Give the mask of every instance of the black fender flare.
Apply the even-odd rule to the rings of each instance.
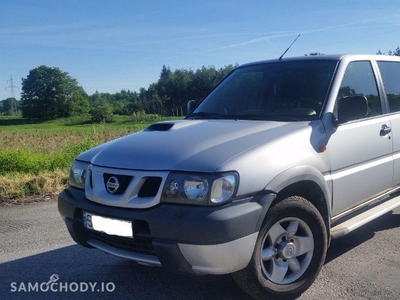
[[[332,187],[329,186],[323,175],[319,170],[312,166],[302,165],[304,166],[296,166],[286,170],[280,173],[271,180],[266,186],[264,190],[268,191],[272,191],[273,193],[277,194],[287,187],[298,182],[307,181],[313,182],[319,186],[324,196],[327,213],[330,217],[331,213],[332,201]]]

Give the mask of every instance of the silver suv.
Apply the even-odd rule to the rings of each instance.
[[[255,298],[274,297],[297,297],[313,283],[322,266],[331,239],[340,237],[400,205],[398,194],[400,179],[400,58],[370,55],[346,55],[342,56],[317,56],[256,62],[238,67],[230,74],[195,108],[190,100],[188,107],[195,109],[183,120],[158,122],[137,133],[103,144],[78,156],[71,167],[70,186],[59,195],[59,210],[71,235],[78,244],[94,248],[147,265],[198,274],[232,274],[235,281],[243,290]]]

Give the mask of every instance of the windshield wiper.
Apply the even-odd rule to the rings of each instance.
[[[293,121],[308,120],[309,118],[308,116],[304,116],[298,117],[300,116],[281,115],[269,115],[267,118],[272,121]]]
[[[185,119],[224,119],[225,117],[226,116],[217,113],[207,112],[195,112],[197,113],[192,113],[188,115],[187,115]]]
[[[240,114],[236,115],[226,116],[226,118],[230,118],[238,120],[254,120],[273,121],[295,121],[308,120],[315,119],[315,116],[303,116],[285,115],[265,114]]]
[[[264,114],[236,114],[234,115],[229,115],[228,117],[232,119],[241,120],[267,120],[268,118],[268,116]]]

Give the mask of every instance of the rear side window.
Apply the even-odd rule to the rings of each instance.
[[[378,64],[381,74],[385,89],[389,105],[390,111],[392,112],[396,112],[400,111],[400,62],[393,62],[379,61]]]

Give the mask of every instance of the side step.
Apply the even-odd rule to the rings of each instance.
[[[345,235],[367,223],[400,206],[400,196],[398,196],[374,207],[350,219],[331,228],[331,238],[334,239],[339,238]]]

